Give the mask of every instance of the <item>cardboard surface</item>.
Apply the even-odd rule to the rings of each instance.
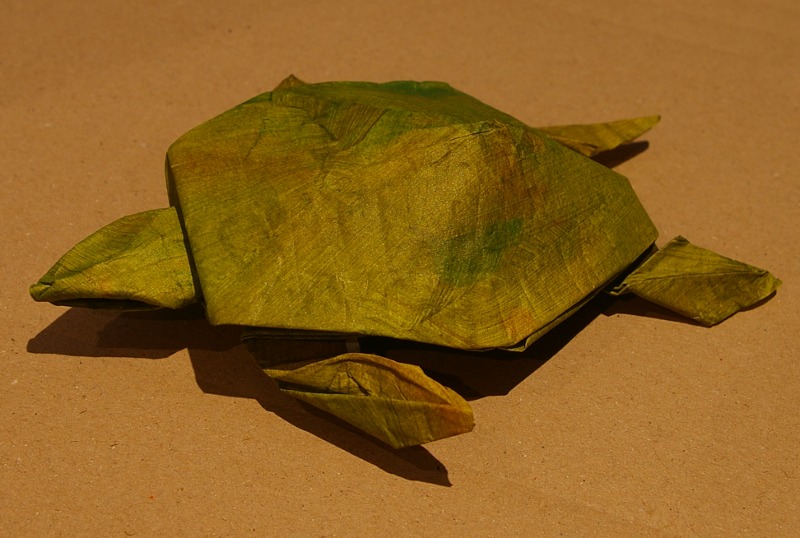
[[[0,304],[0,535],[65,535],[497,536],[554,535],[796,535],[800,530],[799,406],[800,396],[798,257],[794,239],[800,223],[800,162],[796,145],[800,120],[800,11],[793,0],[750,1],[596,2],[214,2],[0,2],[0,141],[2,242]],[[429,356],[472,401],[477,423],[474,433],[396,452],[277,394],[239,343],[237,328],[210,328],[199,314],[120,314],[60,308],[31,301],[26,290],[67,249],[97,228],[123,215],[166,205],[162,162],[168,145],[187,129],[276,84],[290,72],[308,81],[424,79],[443,80],[533,125],[602,121],[660,112],[663,122],[646,137],[651,147],[616,169],[628,176],[661,233],[660,245],[679,233],[702,246],[773,271],[785,284],[771,300],[712,329],[691,325],[638,301],[597,301],[524,355],[501,360],[453,353]]]

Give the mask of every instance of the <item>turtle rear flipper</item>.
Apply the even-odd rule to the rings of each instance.
[[[781,285],[781,281],[767,271],[720,255],[690,243],[685,238],[678,236],[648,258],[609,293],[616,295],[631,293],[708,326],[717,324],[740,310],[751,306],[769,296]]]
[[[148,211],[124,217],[102,228],[73,247],[37,282],[30,287],[30,293],[34,300],[50,302],[60,305],[129,310],[139,310],[165,307],[176,309],[197,302],[197,294],[178,216],[174,207]]]
[[[613,150],[621,145],[629,143],[649,130],[659,122],[661,116],[648,116],[621,120],[604,123],[592,124],[540,127],[536,129],[562,144],[587,157],[592,157],[602,152]]]

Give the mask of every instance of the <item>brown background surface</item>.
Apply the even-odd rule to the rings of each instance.
[[[800,530],[798,327],[800,269],[796,244],[800,207],[797,139],[800,132],[800,9],[794,0],[445,2],[189,1],[102,2],[1,0],[0,5],[0,216],[2,223],[0,330],[0,535],[65,535],[498,536],[549,535],[796,535]],[[601,121],[660,112],[663,122],[647,137],[650,149],[621,165],[666,240],[678,234],[727,255],[770,269],[785,282],[773,299],[712,329],[690,325],[637,301],[596,304],[516,361],[452,356],[454,380],[472,396],[477,424],[472,434],[396,452],[279,396],[238,343],[236,329],[210,328],[198,316],[130,315],[64,309],[31,301],[26,290],[72,244],[121,215],[166,205],[163,172],[164,151],[182,132],[256,94],[270,89],[291,72],[308,81],[424,79],[443,80],[533,125]]]

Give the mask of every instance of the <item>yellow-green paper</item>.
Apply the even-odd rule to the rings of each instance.
[[[182,307],[200,301],[211,323],[247,326],[246,338],[379,335],[464,349],[523,349],[603,289],[616,294],[630,292],[710,326],[770,295],[781,282],[765,271],[718,255],[677,238],[660,251],[653,248],[657,233],[626,178],[589,158],[635,139],[658,122],[658,116],[602,124],[533,128],[443,83],[402,81],[383,84],[348,82],[308,84],[290,76],[273,91],[261,94],[186,133],[168,149],[166,167],[170,207],[124,217],[93,234],[64,255],[30,290],[34,299],[58,304],[110,308]],[[288,394],[338,416],[395,447],[414,445],[469,431],[474,426],[470,407],[458,394],[428,378],[420,368],[362,352],[299,362],[272,356],[264,371]]]

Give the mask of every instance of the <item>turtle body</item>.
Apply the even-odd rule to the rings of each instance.
[[[250,326],[250,338],[280,335],[378,335],[465,349],[523,349],[612,282],[630,273],[612,292],[634,292],[709,325],[771,294],[780,283],[767,272],[705,251],[681,239],[647,258],[640,271],[631,265],[652,250],[658,234],[626,178],[588,157],[638,137],[658,121],[656,116],[595,125],[533,128],[442,83],[405,81],[384,84],[345,82],[307,84],[290,76],[273,91],[257,96],[189,131],[168,148],[166,168],[170,207],[119,219],[75,247],[30,289],[33,298],[60,304],[118,308],[177,307],[201,301],[211,323]],[[339,357],[264,368],[286,392],[340,416],[395,446],[417,444],[468,430],[473,426],[470,408],[458,395],[428,379],[419,369],[370,355],[349,354]]]
[[[211,323],[387,336],[467,349],[513,347],[526,340],[622,271],[655,241],[656,231],[624,177],[442,83],[350,84],[305,85],[292,81],[213,119],[179,138],[168,151],[167,166],[172,204],[179,208]]]

